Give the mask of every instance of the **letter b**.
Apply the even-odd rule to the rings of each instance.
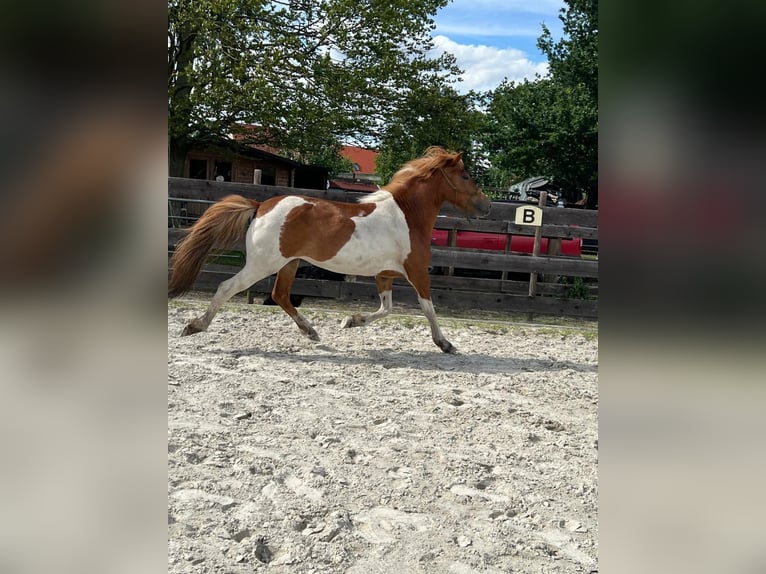
[[[523,217],[522,221],[526,224],[530,224],[534,222],[535,220],[535,212],[532,210],[528,209],[524,209],[523,212]]]

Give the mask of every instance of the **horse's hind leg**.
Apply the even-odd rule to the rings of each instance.
[[[377,311],[368,315],[357,314],[347,317],[342,321],[341,326],[343,328],[357,327],[366,325],[389,314],[392,310],[392,292],[393,278],[377,275],[375,279],[379,296],[381,301],[381,305]]]
[[[300,261],[297,259],[290,262],[280,269],[277,274],[271,297],[294,321],[301,331],[310,339],[314,341],[319,341],[319,336],[309,321],[295,308],[290,299],[290,292]]]
[[[232,296],[246,289],[258,281],[271,274],[270,272],[264,273],[257,269],[250,267],[246,266],[235,275],[229,279],[222,282],[219,286],[206,312],[200,317],[193,319],[182,331],[181,336],[185,336],[204,331],[208,328],[213,319],[224,303],[229,300]]]

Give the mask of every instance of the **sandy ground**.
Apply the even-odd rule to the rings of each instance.
[[[205,333],[183,338],[176,336],[188,320],[204,311],[208,297],[189,297],[168,304],[168,572],[232,572],[387,574],[416,573],[597,572],[597,398],[598,341],[595,323],[525,325],[495,316],[481,321],[448,317],[437,309],[445,335],[460,353],[446,356],[432,343],[426,320],[412,310],[359,329],[339,329],[342,314],[323,303],[307,300],[300,309],[313,323],[323,340],[316,344],[301,336],[291,320],[278,308],[244,304],[241,299],[229,303]],[[356,311],[375,310],[361,302],[348,307]]]

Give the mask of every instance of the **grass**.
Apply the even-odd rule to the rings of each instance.
[[[243,267],[245,263],[245,253],[238,251],[214,251],[207,257],[207,263],[210,264],[226,265],[239,267]]]

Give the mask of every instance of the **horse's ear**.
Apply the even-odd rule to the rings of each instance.
[[[461,161],[463,156],[463,152],[461,151],[460,153],[459,151],[452,161],[451,164],[456,165],[458,165],[460,161]]]

